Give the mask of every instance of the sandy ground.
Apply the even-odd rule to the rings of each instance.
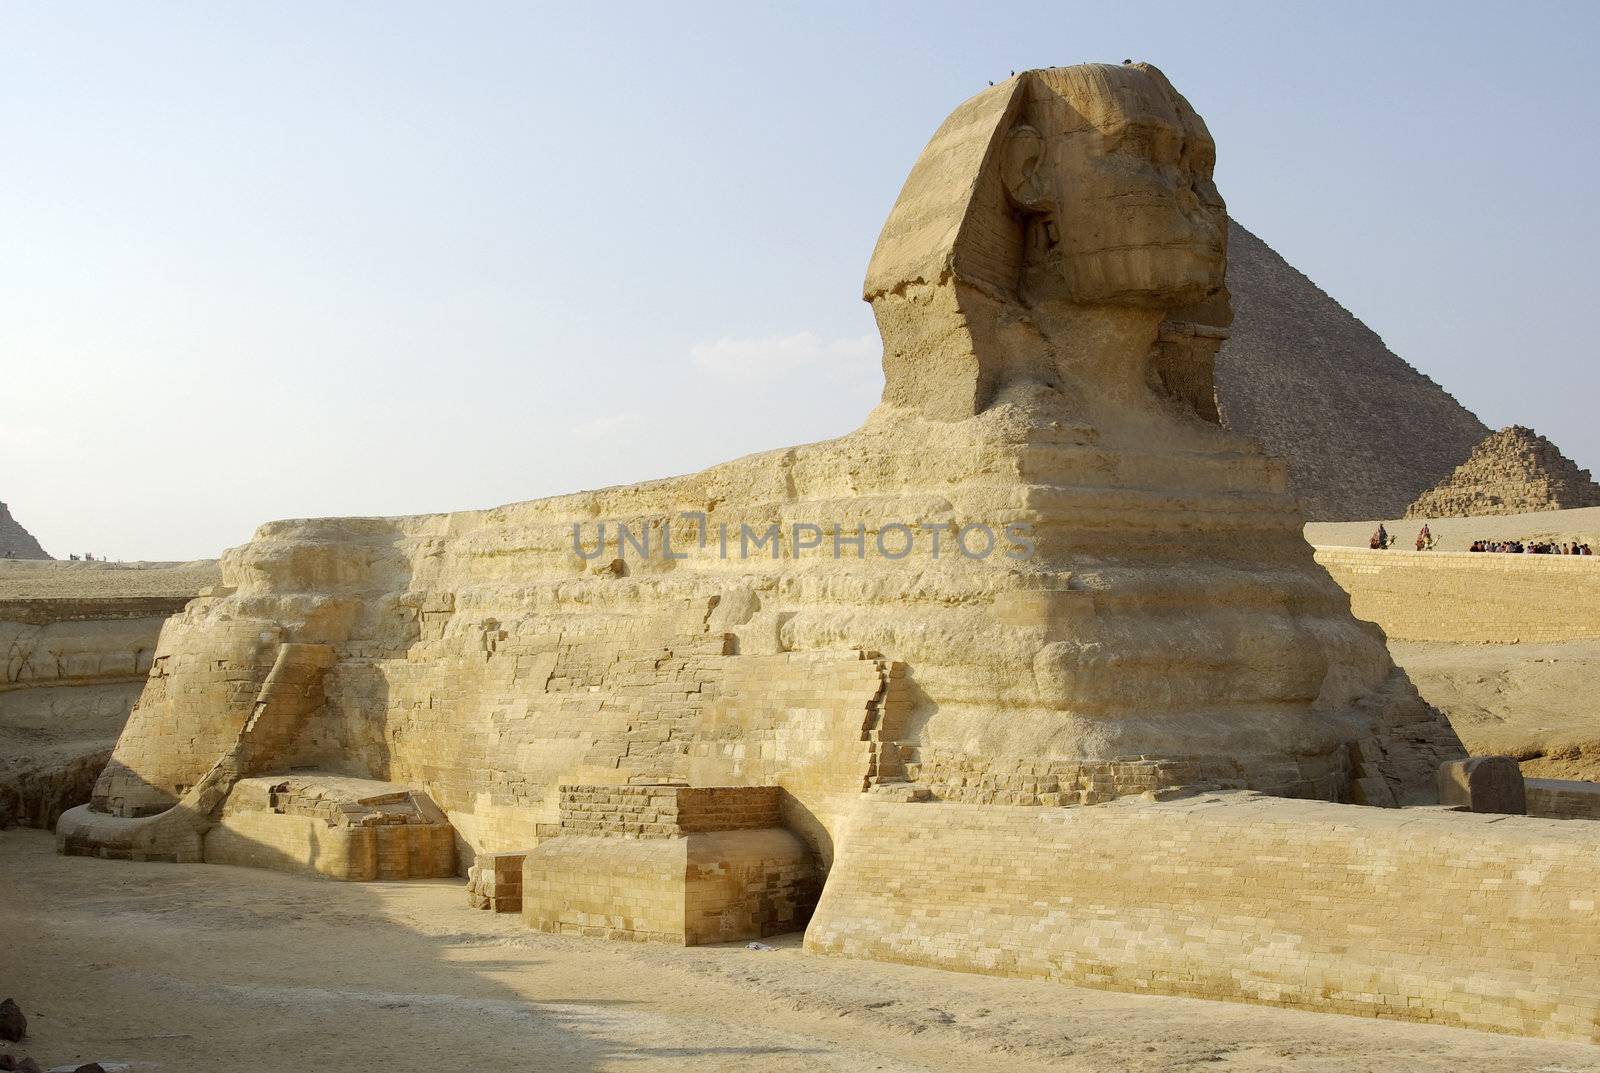
[[[1527,776],[1600,781],[1600,639],[1545,644],[1461,645],[1390,641],[1390,651],[1427,701],[1445,713],[1470,752],[1480,755],[1511,755],[1519,760]]]
[[[93,1060],[128,1062],[132,1069],[242,1073],[291,1070],[388,1071],[761,1071],[1001,1071],[1290,1070],[1323,1073],[1374,1071],[1600,1071],[1600,1049],[1436,1027],[1241,1005],[1098,992],[1059,985],[808,956],[788,937],[767,953],[736,946],[679,949],[547,936],[527,931],[516,917],[468,910],[461,884],[450,880],[355,885],[224,866],[134,864],[55,856],[48,834],[14,830],[0,835],[0,991],[16,996],[31,1020],[26,1049],[46,1065]]]
[[[144,596],[193,596],[202,588],[219,583],[220,573],[216,559],[187,562],[136,562],[122,563],[0,559],[0,601],[27,599],[73,599]]]
[[[1600,506],[1568,510],[1467,518],[1425,519],[1392,519],[1382,521],[1388,531],[1399,536],[1402,548],[1411,549],[1418,532],[1426,520],[1436,541],[1436,551],[1467,551],[1474,539],[1568,542],[1588,542],[1600,556]],[[1379,525],[1379,520],[1344,522],[1312,522],[1305,526],[1306,539],[1314,545],[1368,547],[1371,535]]]

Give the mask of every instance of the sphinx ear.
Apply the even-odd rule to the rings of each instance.
[[[1046,141],[1036,128],[1026,123],[1013,128],[1006,137],[1001,160],[1001,177],[1008,197],[1016,206],[1031,212],[1049,211],[1055,209],[1047,181],[1048,172],[1045,167]]]

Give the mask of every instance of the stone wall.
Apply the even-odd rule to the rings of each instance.
[[[1600,825],[1429,810],[1387,810],[1222,794],[1164,803],[1126,801],[1079,810],[894,803],[869,795],[838,858],[805,940],[811,951],[1132,991],[1254,1002],[1593,1042],[1600,1041],[1600,935],[1592,926],[1600,868]]]
[[[1394,640],[1464,643],[1548,642],[1600,636],[1600,557],[1486,553],[1417,552],[1320,547],[1315,558],[1350,595],[1353,614],[1377,624]]]
[[[133,597],[90,600],[0,600],[0,656],[4,659],[0,694],[47,687],[142,682],[150,668],[161,623],[187,603],[188,597]]]
[[[450,877],[456,872],[453,836],[448,826],[418,827],[404,826],[369,828],[332,826],[308,816],[246,811],[227,813],[204,837],[204,863],[244,866],[318,875],[331,879],[360,881]]]
[[[1525,790],[1528,815],[1542,818],[1600,820],[1600,783],[1557,779],[1525,779]]]

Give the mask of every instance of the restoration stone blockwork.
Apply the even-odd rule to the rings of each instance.
[[[1160,803],[1130,801],[1068,810],[866,801],[833,870],[805,942],[815,952],[1061,981],[1110,989],[1253,1002],[1600,1043],[1600,932],[1593,927],[1600,825],[1433,810],[1383,810],[1226,794]]]
[[[542,931],[693,945],[755,938],[803,928],[816,899],[818,881],[812,853],[800,839],[781,828],[778,787],[591,786],[562,786],[559,833],[527,854],[522,885],[522,911],[529,925]]]
[[[1379,625],[1388,637],[1395,640],[1464,643],[1529,643],[1600,637],[1600,557],[1466,552],[1419,552],[1324,547],[1316,548],[1316,560],[1350,596],[1353,615]]]
[[[1524,779],[1527,815],[1555,819],[1600,820],[1600,783],[1557,779]]]
[[[298,774],[240,780],[228,797],[219,822],[204,835],[204,858],[207,863],[244,865],[319,874],[337,879],[359,881],[449,877],[456,873],[454,834],[441,811],[427,798],[400,785],[337,777]]]
[[[495,912],[522,912],[522,878],[526,856],[524,852],[503,852],[499,853],[480,853],[468,870],[468,903],[472,908],[489,910]]]

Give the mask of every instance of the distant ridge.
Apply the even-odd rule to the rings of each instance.
[[[1411,502],[1450,473],[1490,431],[1444,389],[1391,351],[1379,336],[1244,227],[1230,223],[1228,283],[1236,316],[1216,362],[1216,399],[1225,426],[1259,440],[1288,463],[1292,489],[1303,499],[1309,520],[1398,518]]]
[[[0,502],[0,557],[8,557],[20,559],[51,559],[34,537],[12,517],[5,503]]]
[[[1514,425],[1489,435],[1473,449],[1469,457],[1438,485],[1419,496],[1407,510],[1406,517],[1459,517],[1510,514],[1600,506],[1600,486],[1592,480],[1591,474],[1563,455],[1551,441],[1526,427]]]

